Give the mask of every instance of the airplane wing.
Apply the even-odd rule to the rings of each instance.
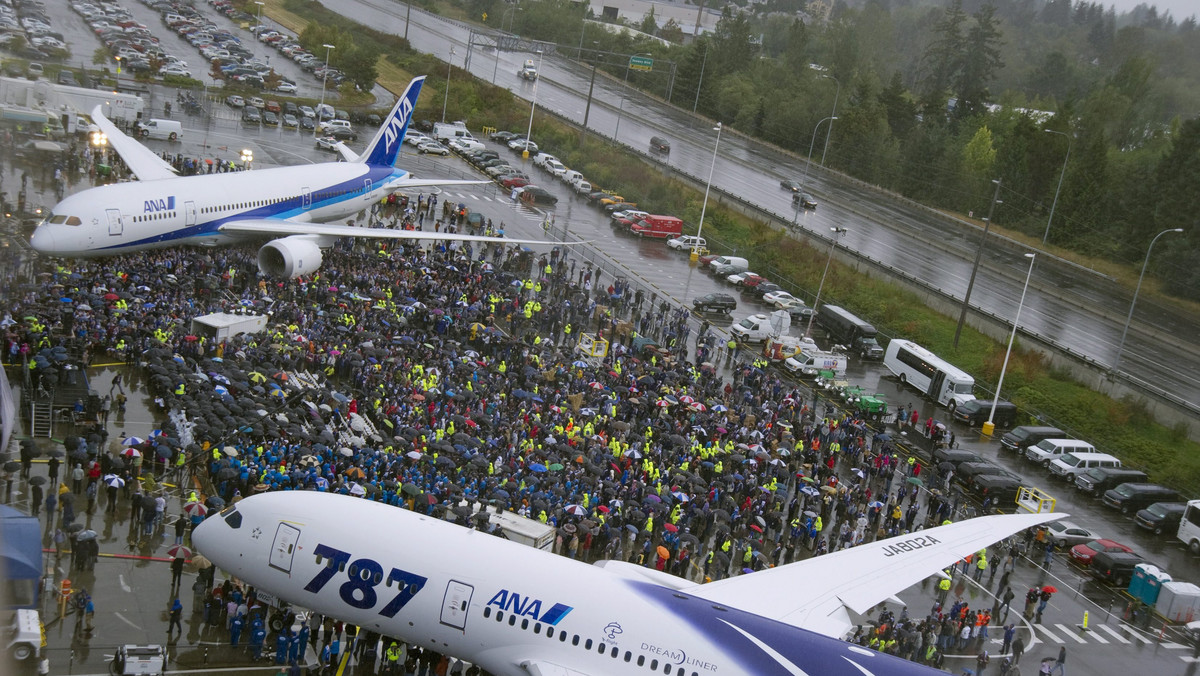
[[[711,601],[766,616],[785,623],[832,637],[841,637],[852,625],[847,609],[861,615],[877,604],[964,558],[1010,535],[1042,523],[1062,518],[1065,514],[1014,514],[986,516],[869,543],[795,563],[692,587],[683,591]]]
[[[346,162],[354,162],[359,159],[359,155],[351,149],[343,142],[339,142],[334,146]]]
[[[558,664],[537,660],[526,660],[521,662],[521,666],[532,676],[588,676],[590,675]]]
[[[424,239],[473,242],[495,242],[507,244],[540,244],[559,245],[561,242],[480,236],[457,233],[399,230],[331,224],[305,223],[286,220],[262,219],[245,219],[227,222],[219,227],[222,232],[233,232],[268,236],[311,235],[333,237],[361,237],[381,239],[408,240],[420,240]],[[569,245],[587,243],[585,242],[568,242]]]
[[[107,143],[112,146],[137,178],[142,181],[149,181],[176,177],[175,169],[150,149],[122,132],[102,114],[101,106],[97,105],[92,112],[93,121],[107,137]]]

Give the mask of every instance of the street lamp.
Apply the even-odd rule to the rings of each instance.
[[[1061,135],[1068,139],[1068,147],[1061,172],[1060,177],[1052,205],[1043,239],[1043,245],[1047,243],[1049,231],[1053,220],[1055,209],[1069,160],[1073,138],[1068,134],[1058,131],[1044,128],[1043,132]]]
[[[531,100],[531,109],[529,121],[524,147],[522,154],[523,159],[529,158],[529,144],[531,140],[532,127],[537,98],[538,86],[541,80],[541,71],[543,51],[537,50],[538,59],[537,72],[538,74],[534,82]]]
[[[1168,233],[1181,233],[1184,229],[1178,228],[1164,230],[1159,233],[1152,240],[1147,250],[1147,252],[1131,304],[1126,322],[1124,326],[1116,357],[1111,370],[1114,374],[1118,371],[1121,361],[1122,352],[1133,315],[1136,303],[1153,248],[1159,238]]]
[[[811,163],[811,158],[815,142],[815,137],[820,125],[827,121],[831,122],[830,126],[832,126],[832,121],[836,120],[837,116],[831,116],[821,120],[815,125],[812,137],[810,141],[810,147],[806,163],[805,169],[800,186],[802,190],[805,186]]]
[[[446,113],[448,102],[448,96],[453,58],[456,54],[454,46],[452,47],[449,56],[447,64],[447,80],[444,95],[443,111],[442,112],[441,122],[444,123],[446,119]]]
[[[709,193],[716,162],[721,134],[723,127],[722,123],[718,122],[718,124],[713,128],[717,133],[714,149],[713,156],[705,192],[696,240],[690,253],[690,261],[696,262],[699,257],[699,243],[701,238]]]
[[[813,311],[810,315],[805,332],[805,337],[811,336],[811,331],[819,301],[832,259],[833,254],[839,237],[849,231],[848,228],[838,227],[829,228],[833,234],[825,268],[819,284],[815,299],[812,307]]]
[[[258,5],[258,25],[262,25],[262,15],[263,7],[265,3],[259,0],[255,0],[254,4]]]
[[[837,85],[830,124],[827,130],[827,134],[822,155],[821,166],[824,166],[832,129],[832,120],[838,119],[836,116],[837,107],[840,97],[840,81],[834,76],[830,74],[823,74],[822,77],[834,80]]]
[[[243,166],[244,170],[249,170],[253,161],[253,154],[252,150],[248,149],[243,149],[240,156]]]
[[[501,30],[504,32],[510,32],[512,28],[512,24],[515,20],[515,12],[520,10],[519,2],[515,2],[505,11],[504,15],[508,17],[508,29],[504,28],[505,23],[502,16]]]
[[[324,67],[322,71],[322,86],[320,102],[317,110],[318,124],[314,126],[314,137],[318,134],[321,126],[320,124],[326,89],[327,74],[331,50],[335,48],[335,45],[323,44],[326,49],[326,55]]]
[[[1014,341],[1023,307],[1024,302],[1036,259],[1036,254],[1027,252],[1024,256],[1030,260],[1029,268],[1013,323],[1013,327],[1007,347],[993,402],[989,414],[988,420],[982,425],[981,429],[983,436],[991,436],[994,431],[994,416],[998,403]]]

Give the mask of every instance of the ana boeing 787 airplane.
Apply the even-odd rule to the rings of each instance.
[[[226,572],[291,604],[476,664],[498,676],[585,676],[655,674],[682,676],[916,676],[944,672],[839,640],[851,626],[850,611],[861,614],[913,584],[1012,533],[1063,516],[1055,513],[988,516],[895,537],[767,570],[702,585],[652,569],[614,560],[587,564],[385,504],[334,494],[291,491],[250,496],[202,522],[192,536],[197,549]]]
[[[321,265],[321,250],[344,236],[390,239],[430,239],[531,244],[550,244],[545,242],[455,234],[359,227],[328,223],[357,213],[397,190],[437,186],[485,183],[471,180],[419,179],[394,166],[424,80],[424,76],[413,79],[361,157],[339,143],[338,150],[348,161],[240,172],[177,177],[172,167],[146,146],[119,131],[97,106],[91,117],[139,181],[103,186],[81,191],[59,202],[33,232],[30,245],[39,252],[62,257],[97,257],[179,245],[214,246],[275,236],[258,251],[260,270],[276,277],[296,277],[314,272]]]

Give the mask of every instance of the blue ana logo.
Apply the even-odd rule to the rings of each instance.
[[[413,109],[413,102],[407,95],[402,102],[396,114],[389,118],[387,125],[384,131],[385,139],[385,147],[390,152],[395,145],[401,131],[405,127]]]
[[[515,592],[502,589],[494,595],[487,605],[538,621],[552,626],[557,624],[574,608],[560,603],[555,603],[543,611],[543,601],[529,596],[523,596]]]
[[[175,209],[175,196],[170,196],[164,199],[148,200],[144,201],[144,213],[153,213],[163,211],[169,211]]]

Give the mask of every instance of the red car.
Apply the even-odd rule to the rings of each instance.
[[[1096,554],[1103,552],[1121,552],[1132,553],[1132,548],[1108,539],[1099,539],[1087,543],[1074,546],[1070,551],[1070,559],[1081,566],[1089,566]]]
[[[506,178],[501,181],[501,184],[506,188],[510,189],[518,187],[523,187],[529,184],[530,182],[529,178],[514,175]]]

